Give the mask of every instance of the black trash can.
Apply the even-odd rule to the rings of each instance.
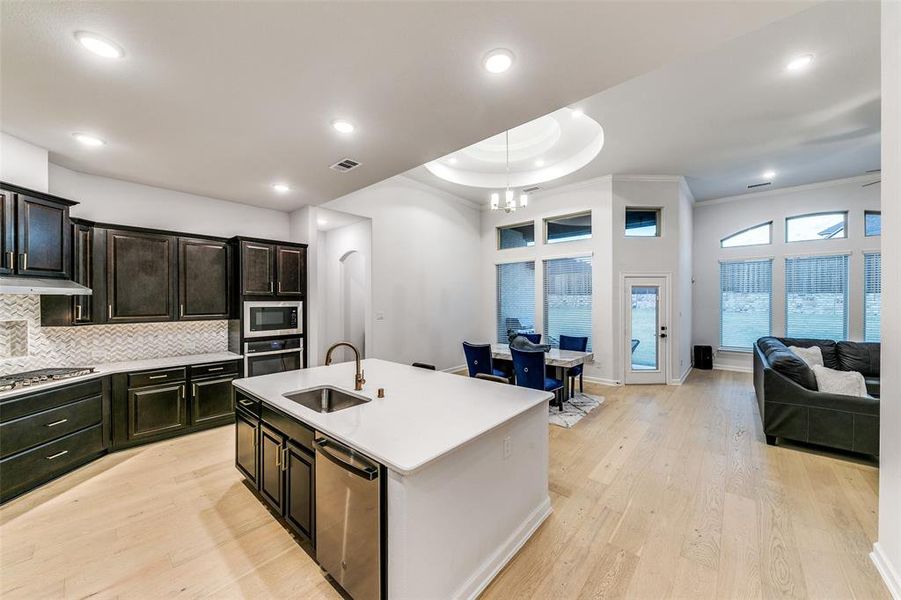
[[[712,346],[706,345],[694,345],[694,368],[709,370],[713,368],[713,361]]]

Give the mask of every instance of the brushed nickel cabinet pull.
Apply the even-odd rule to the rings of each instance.
[[[49,423],[44,426],[49,427],[53,427],[67,422],[68,421],[67,417],[62,419],[51,423]]]
[[[53,460],[69,453],[68,449],[55,454],[45,457],[48,460]]]
[[[76,321],[80,321],[82,318],[82,308],[81,304],[76,304]]]
[[[288,447],[286,446],[282,451],[282,464],[281,466],[283,471],[287,471],[288,465]]]
[[[240,399],[239,402],[242,406],[252,406],[254,403],[251,401],[244,399]]]
[[[282,285],[280,280],[278,283],[278,293],[281,294],[282,292]]]
[[[108,305],[108,319],[112,319],[112,307],[111,305],[112,304]]]
[[[280,446],[279,447],[275,458],[276,466],[277,468],[281,468],[282,464],[282,450]]]
[[[13,269],[15,265],[14,264],[15,255],[14,251],[11,250],[6,252],[7,258],[7,268],[12,269]]]
[[[168,374],[161,374],[163,375],[159,375],[149,376],[148,379],[150,380],[163,379],[168,377]]]
[[[184,317],[184,306],[182,303],[180,306],[180,317]]]
[[[198,387],[196,383],[195,383],[193,384],[192,385],[192,393],[195,398],[198,394]]]
[[[179,388],[179,396],[181,400],[184,400],[185,396],[185,386],[183,383]]]
[[[268,284],[268,290],[270,293],[273,292],[273,283],[271,280]]]
[[[213,368],[210,368],[207,370],[211,372],[216,371],[220,371],[224,370],[225,367],[217,367]]]
[[[20,253],[21,269],[23,270],[27,270],[27,253]]]

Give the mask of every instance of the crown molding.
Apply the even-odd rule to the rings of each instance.
[[[856,183],[867,182],[873,178],[875,174],[866,174],[845,178],[829,180],[807,184],[777,188],[761,191],[742,194],[707,200],[695,201],[695,206],[698,207],[728,203],[740,200],[744,200],[764,198],[773,196],[821,189]]]

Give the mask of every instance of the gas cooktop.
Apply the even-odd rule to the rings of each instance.
[[[95,372],[95,367],[74,367],[70,368],[52,368],[36,370],[31,371],[0,376],[0,391],[5,391],[18,388],[26,387],[52,381],[64,379],[86,375]]]

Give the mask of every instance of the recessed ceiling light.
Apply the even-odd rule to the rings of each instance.
[[[448,164],[454,165],[457,164],[458,161],[456,157],[452,157],[448,160]]]
[[[106,58],[121,58],[125,55],[123,49],[111,41],[100,36],[89,32],[80,31],[75,33],[75,37],[83,47],[97,55]]]
[[[105,145],[105,141],[98,137],[89,134],[77,132],[72,134],[75,139],[84,145],[93,147],[97,147]]]
[[[279,193],[283,194],[289,192],[291,188],[288,184],[282,183],[276,183],[271,186],[273,190]]]
[[[762,173],[763,180],[764,179],[769,180],[773,179],[776,175],[776,172],[772,170],[768,170]]]
[[[534,163],[535,167],[539,167],[539,168],[544,166],[545,162],[543,159],[537,159]]]
[[[584,115],[584,111],[579,108],[575,108],[577,109],[572,109],[571,117],[576,118],[583,116]]]
[[[499,48],[491,51],[486,55],[483,61],[483,65],[486,70],[491,73],[496,74],[502,73],[506,71],[512,66],[514,58],[513,54],[510,50]]]
[[[328,224],[328,220],[324,219],[321,218],[317,220],[317,224],[320,226],[324,226]]]
[[[804,69],[810,65],[814,58],[814,54],[808,53],[793,58],[786,64],[786,69],[790,71],[799,71]]]
[[[352,133],[355,129],[354,125],[348,121],[341,119],[333,120],[332,124],[333,128],[337,131],[345,134]]]

